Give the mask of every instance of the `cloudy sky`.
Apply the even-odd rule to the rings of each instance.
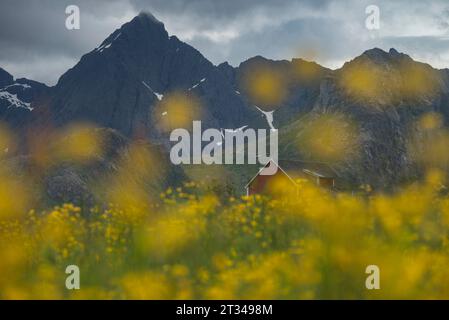
[[[346,61],[373,47],[379,47],[387,50],[391,47],[408,54],[418,60],[426,62],[438,68],[449,68],[449,0],[352,0],[346,1],[334,0],[137,0],[0,0],[0,66],[17,77],[26,77],[53,85],[64,72],[76,64],[83,55],[99,45],[106,37],[122,24],[130,20],[141,11],[149,11],[164,23],[169,33],[177,36],[195,47],[214,63],[229,61],[233,66],[255,55],[261,55],[274,59],[290,59],[294,57],[302,57],[332,68],[338,68]],[[81,12],[81,30],[67,30],[65,26],[65,8],[69,5],[78,5]],[[377,5],[380,10],[380,29],[369,30],[365,23],[369,15],[365,11],[368,5]]]

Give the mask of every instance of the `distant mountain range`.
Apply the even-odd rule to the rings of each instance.
[[[426,112],[436,111],[442,114],[445,124],[449,119],[449,71],[435,69],[393,49],[388,52],[376,48],[367,51],[337,70],[330,70],[315,63],[299,59],[275,61],[259,56],[251,58],[235,67],[225,63],[215,66],[193,47],[168,34],[163,24],[149,13],[142,13],[111,34],[95,49],[83,56],[77,64],[61,76],[54,88],[28,79],[15,79],[8,73],[0,68],[0,118],[19,132],[28,127],[59,127],[74,121],[89,121],[101,127],[114,129],[124,136],[146,138],[157,144],[165,144],[169,138],[158,130],[158,115],[153,112],[154,106],[166,95],[174,91],[190,92],[199,98],[203,106],[201,117],[205,127],[224,128],[239,128],[245,126],[257,128],[268,128],[267,115],[254,105],[241,88],[242,77],[249,68],[263,65],[287,75],[293,72],[297,75],[285,82],[287,97],[274,112],[274,126],[280,129],[281,156],[289,158],[308,157],[293,146],[307,120],[319,114],[334,113],[344,114],[357,122],[360,130],[357,138],[361,152],[360,158],[335,163],[343,178],[355,185],[365,183],[384,188],[416,177],[419,173],[406,151],[412,123]],[[375,93],[363,87],[372,84],[371,79],[376,79]],[[344,83],[356,82],[349,90]],[[357,74],[358,70],[370,70],[364,74]]]

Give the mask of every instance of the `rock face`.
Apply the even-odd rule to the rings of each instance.
[[[443,122],[448,123],[448,104],[449,86],[447,70],[436,70],[428,65],[414,61],[408,56],[392,49],[388,52],[376,48],[368,51],[344,65],[341,69],[330,72],[321,81],[318,95],[309,116],[324,114],[343,114],[356,122],[358,126],[357,137],[352,138],[360,144],[360,158],[339,164],[342,174],[356,184],[369,183],[379,188],[386,188],[417,177],[419,170],[413,160],[414,155],[407,149],[413,137],[422,133],[417,133],[415,124],[421,116],[429,112],[437,112],[443,115]],[[300,132],[301,124],[297,121],[289,130]]]
[[[360,129],[356,138],[360,145],[360,159],[339,164],[342,174],[355,183],[370,183],[380,187],[391,186],[418,174],[407,148],[413,125],[420,116],[430,111],[435,111],[443,115],[445,125],[449,119],[449,71],[435,69],[393,49],[388,52],[378,49],[371,49],[334,71],[301,59],[274,61],[258,56],[243,62],[236,68],[226,63],[215,66],[194,48],[167,33],[163,24],[150,14],[142,13],[113,33],[97,48],[83,56],[78,64],[64,74],[53,88],[25,79],[16,79],[0,68],[0,118],[21,130],[26,126],[59,127],[74,121],[85,121],[116,130],[127,137],[150,138],[153,142],[166,143],[169,136],[159,131],[158,124],[162,115],[154,111],[160,100],[174,92],[197,96],[202,105],[201,116],[204,128],[239,128],[246,126],[257,128],[268,128],[267,121],[242,88],[242,81],[247,72],[262,66],[281,73],[286,96],[274,112],[274,126],[286,132],[287,139],[281,139],[281,154],[296,158],[304,156],[291,150],[302,127],[303,119],[330,113],[344,114],[356,122]]]
[[[388,52],[377,49],[367,51],[361,56],[348,63],[341,69],[335,72],[335,77],[323,86],[323,89],[314,111],[322,112],[334,108],[346,113],[353,117],[360,127],[360,141],[362,149],[362,156],[361,165],[353,171],[362,179],[380,187],[397,184],[415,177],[418,173],[417,169],[413,160],[414,155],[407,150],[409,143],[418,130],[415,125],[419,118],[428,112],[437,112],[442,114],[446,123],[448,119],[448,100],[449,90],[447,72],[433,69],[429,65],[413,61],[410,57],[393,49]],[[372,78],[365,84],[372,86],[360,95],[341,88],[339,84],[352,70],[365,70]],[[322,98],[327,96],[333,96],[328,101]]]
[[[23,78],[14,80],[13,76],[4,70],[0,68],[0,119],[7,123],[13,127],[24,127],[32,118],[31,111],[44,101],[44,97],[50,94],[51,89],[45,85],[41,83]]]
[[[285,94],[282,104],[278,106],[274,106],[275,112],[275,128],[287,124],[300,115],[311,111],[320,93],[320,82],[332,71],[315,63],[299,59],[276,61],[270,60],[260,56],[249,59],[241,64],[234,70],[234,74],[231,78],[237,90],[241,90],[245,97],[245,93],[242,89],[245,75],[262,68],[267,68],[272,71],[281,74],[283,78],[283,83],[286,87]]]
[[[245,125],[257,118],[257,110],[246,105],[244,101],[234,90],[224,73],[205,58],[197,50],[182,42],[174,36],[169,36],[162,23],[149,14],[143,13],[112,33],[99,47],[82,57],[81,61],[61,77],[55,88],[55,92],[48,114],[53,125],[60,126],[69,122],[87,120],[101,126],[113,128],[128,136],[141,135],[156,137],[155,125],[159,119],[152,111],[162,97],[177,90],[197,96],[203,105],[202,118],[204,127],[214,127],[231,128]]]
[[[13,76],[6,71],[4,69],[0,68],[0,87],[4,87],[9,85],[13,83]]]

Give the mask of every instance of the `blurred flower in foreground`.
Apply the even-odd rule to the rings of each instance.
[[[16,143],[15,138],[6,125],[0,124],[0,159],[1,159],[11,154],[15,151],[16,147]]]
[[[449,133],[446,129],[442,127],[443,121],[441,116],[433,111],[425,114],[418,119],[415,125],[415,129],[408,144],[408,154],[420,164],[430,168],[446,168],[449,163]]]
[[[429,112],[420,117],[418,121],[418,127],[423,130],[429,130],[438,129],[442,127],[443,123],[443,117],[439,114],[435,112]]]
[[[358,140],[357,127],[352,121],[341,115],[335,114],[323,114],[304,122],[304,126],[298,135],[298,150],[309,158],[319,161],[324,161],[335,162],[347,160],[355,156],[358,150],[359,141]]]
[[[164,259],[178,252],[200,237],[206,230],[206,215],[211,213],[217,205],[217,199],[213,196],[206,196],[199,201],[195,200],[191,200],[184,204],[177,205],[175,202],[172,209],[159,216],[153,218],[150,223],[140,234],[138,238],[140,245],[144,248],[144,252],[156,258]]]
[[[21,180],[16,177],[12,176],[3,172],[0,172],[0,219],[11,218],[17,218],[24,215],[29,209],[30,194],[31,190],[25,186]]]
[[[348,94],[354,96],[358,98],[380,98],[385,94],[382,90],[381,83],[381,71],[377,68],[369,64],[367,65],[362,64],[360,65],[352,65],[347,68],[343,70],[343,72],[341,80],[341,84]]]
[[[0,298],[4,299],[8,297],[14,299],[14,291],[17,292],[18,291],[13,289],[14,285],[18,284],[26,269],[25,269],[27,262],[26,252],[23,247],[23,243],[9,239],[7,243],[4,241],[7,239],[1,239],[3,243],[0,246]],[[9,294],[4,291],[8,290]]]
[[[434,96],[438,88],[439,84],[439,75],[434,72],[429,66],[418,64],[403,62],[400,67],[400,71],[402,76],[402,82],[400,87],[400,91],[404,97],[417,98],[422,96],[426,97],[430,97]]]
[[[440,76],[436,72],[425,65],[411,63],[403,57],[402,60],[389,60],[382,64],[367,59],[348,64],[346,67],[341,69],[340,85],[346,92],[350,96],[361,99],[375,100],[377,103],[388,107],[410,99],[418,99],[426,103],[428,98],[432,98],[437,92],[441,82]]]
[[[251,102],[260,108],[265,111],[270,111],[279,107],[286,98],[288,91],[288,75],[268,65],[260,63],[250,67],[244,71],[242,82],[243,90],[248,96]]]
[[[94,127],[84,124],[78,124],[69,126],[63,130],[57,135],[53,146],[55,155],[58,159],[79,162],[85,162],[97,156],[101,155],[102,146],[101,145],[101,141],[97,132]]]
[[[121,279],[120,284],[122,286],[125,297],[129,299],[145,300],[158,299],[169,299],[172,297],[173,293],[171,289],[169,280],[167,278],[163,273],[151,272],[145,272],[147,273],[131,274],[127,275]]]
[[[49,130],[38,133],[29,137],[30,152],[36,165],[43,168],[65,161],[83,164],[91,161],[98,157],[102,156],[103,148],[102,141],[99,132],[93,125],[79,123],[77,124],[72,124],[59,130],[53,131]]]
[[[201,119],[201,107],[199,99],[193,95],[175,91],[165,96],[154,108],[152,116],[158,127],[163,131],[171,131],[177,128],[190,128],[192,125],[192,121]]]
[[[148,144],[142,142],[134,141],[123,154],[118,162],[117,168],[117,172],[107,183],[104,187],[106,190],[108,202],[118,205],[122,209],[126,208],[125,214],[129,217],[139,218],[147,214],[151,199],[149,187],[152,182],[159,181],[161,173],[163,174],[162,164],[152,153]]]
[[[306,84],[318,80],[321,72],[321,67],[317,64],[313,62],[306,61],[298,59],[293,59],[292,61],[293,75],[293,79],[301,81],[302,84]]]

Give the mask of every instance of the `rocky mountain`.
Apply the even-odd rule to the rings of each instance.
[[[6,71],[4,69],[0,68],[0,87],[4,87],[13,83],[14,81],[14,80],[13,76]]]
[[[45,96],[49,95],[51,89],[44,84],[23,78],[14,80],[13,76],[6,71],[0,68],[0,119],[14,127],[24,126],[32,117],[31,111],[37,106],[42,103]]]
[[[259,56],[248,59],[235,68],[227,63],[215,66],[193,47],[168,34],[163,24],[149,13],[142,13],[115,31],[96,48],[82,57],[78,64],[63,74],[54,88],[25,79],[14,80],[10,74],[0,68],[0,117],[15,127],[60,127],[74,121],[88,121],[100,127],[110,128],[127,137],[149,138],[153,143],[167,144],[168,135],[160,130],[158,124],[167,113],[157,109],[158,105],[174,92],[197,97],[202,107],[200,114],[204,127],[225,128],[239,128],[244,126],[263,128],[273,125],[281,131],[281,157],[306,159],[311,156],[300,145],[308,124],[325,113],[343,115],[358,125],[355,136],[350,138],[358,145],[358,157],[336,161],[335,165],[343,177],[354,185],[368,183],[384,188],[417,176],[419,171],[407,148],[417,129],[413,126],[422,115],[432,111],[442,114],[445,124],[449,119],[449,70],[437,70],[426,64],[416,62],[407,55],[392,49],[388,52],[376,48],[367,51],[337,70],[330,70],[315,63],[299,59],[275,61]],[[245,75],[264,67],[282,76],[283,99],[268,112],[244,90]]]
[[[320,84],[328,74],[332,72],[331,70],[323,67],[313,62],[309,62],[301,59],[293,59],[290,61],[284,60],[278,61],[270,60],[260,56],[256,56],[247,60],[234,69],[234,74],[232,81],[237,90],[241,91],[250,106],[254,102],[245,95],[244,86],[244,77],[248,74],[264,68],[283,76],[282,85],[286,87],[284,97],[279,106],[272,106],[275,111],[274,123],[277,128],[288,123],[297,116],[311,111],[320,93]]]
[[[256,122],[259,114],[256,109],[248,106],[236,92],[224,73],[195,49],[174,36],[169,36],[162,23],[150,14],[143,13],[111,34],[100,46],[84,56],[78,64],[63,75],[54,89],[55,93],[46,112],[52,125],[60,126],[72,121],[89,121],[101,126],[113,128],[128,136],[138,135],[157,138],[156,125],[163,114],[153,112],[156,105],[165,95],[178,91],[186,94],[193,94],[200,99],[202,105],[208,106],[201,109],[201,118],[205,127],[237,127]]]
[[[407,55],[392,49],[388,52],[375,48],[365,52],[360,56],[347,63],[340,69],[330,72],[321,80],[319,93],[307,118],[303,121],[297,120],[285,129],[290,140],[298,139],[307,121],[314,117],[324,114],[343,114],[357,124],[356,136],[352,137],[352,142],[357,143],[360,153],[357,159],[352,158],[339,164],[343,176],[349,178],[356,184],[369,183],[380,188],[384,188],[414,179],[420,174],[420,169],[415,161],[416,155],[410,153],[409,147],[415,137],[424,135],[416,124],[423,115],[435,112],[442,115],[442,122],[448,123],[449,99],[449,85],[448,70],[437,70],[426,64],[414,61]],[[290,156],[300,156],[297,150],[290,150],[286,142],[284,151]]]

